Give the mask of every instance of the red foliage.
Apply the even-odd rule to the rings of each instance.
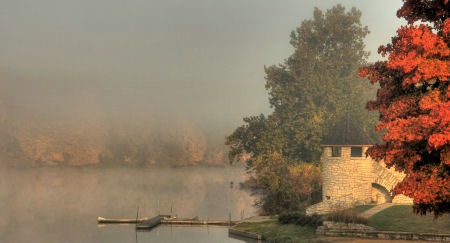
[[[450,90],[449,82],[450,76],[450,22],[447,18],[450,8],[447,0],[404,0],[404,6],[398,11],[398,15],[408,20],[409,24],[400,28],[390,44],[379,47],[379,53],[388,57],[387,61],[379,62],[359,70],[360,77],[367,77],[371,82],[380,84],[376,100],[369,102],[366,107],[371,110],[378,110],[380,114],[380,119],[376,129],[385,131],[383,137],[384,143],[376,145],[369,149],[368,154],[375,159],[383,159],[388,166],[393,166],[398,170],[404,172],[407,176],[393,190],[393,194],[404,194],[413,198],[415,212],[422,214],[432,212],[437,216],[450,212]],[[433,24],[433,28],[425,24],[413,25],[416,20],[427,21]]]
[[[403,0],[404,4],[397,12],[397,16],[405,18],[410,25],[416,21],[429,22],[433,23],[436,27],[440,29],[443,22],[449,17],[450,11],[450,7],[449,0]]]

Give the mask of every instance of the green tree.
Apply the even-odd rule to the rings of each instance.
[[[344,6],[338,5],[324,13],[319,9],[315,7],[313,19],[303,21],[300,27],[291,33],[291,44],[296,51],[282,64],[265,67],[266,77],[266,88],[269,93],[269,102],[274,111],[267,117],[261,116],[245,118],[244,125],[236,129],[234,133],[227,138],[226,143],[231,149],[229,156],[232,161],[239,158],[243,153],[249,153],[257,156],[263,147],[269,150],[278,152],[291,160],[298,162],[303,161],[310,162],[317,161],[320,156],[320,143],[322,139],[339,120],[351,113],[352,119],[358,119],[363,127],[369,123],[368,114],[364,109],[365,99],[372,89],[369,85],[359,79],[356,74],[359,67],[365,64],[368,54],[364,49],[363,39],[369,32],[366,26],[362,26],[360,22],[361,12],[354,7],[346,13]],[[270,139],[261,140],[261,137],[270,136]]]
[[[266,117],[263,115],[244,118],[245,124],[237,128],[234,133],[227,137],[225,143],[230,147],[229,158],[231,162],[241,159],[243,155],[248,155],[246,160],[249,171],[257,176],[259,170],[252,170],[256,162],[265,164],[270,169],[273,152],[283,157],[284,167],[304,162],[318,162],[321,152],[320,145],[323,138],[327,135],[337,122],[349,116],[363,127],[369,127],[376,119],[368,119],[370,116],[364,108],[366,94],[370,94],[372,87],[360,79],[356,75],[358,68],[365,64],[369,53],[364,50],[364,37],[369,33],[368,28],[360,23],[361,12],[354,7],[348,11],[341,5],[337,5],[323,13],[320,9],[315,8],[313,18],[309,20],[304,20],[296,30],[292,31],[290,44],[294,47],[294,53],[281,64],[265,67],[266,79],[266,88],[269,94],[269,102],[274,112]]]

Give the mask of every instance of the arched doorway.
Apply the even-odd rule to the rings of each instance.
[[[372,188],[371,197],[373,202],[377,204],[387,203],[391,203],[392,201],[392,197],[389,191],[384,187],[376,183],[372,183]]]

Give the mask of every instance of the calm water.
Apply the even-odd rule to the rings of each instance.
[[[181,227],[161,226],[149,232],[135,232],[134,226],[98,226],[96,220],[97,216],[112,218],[135,218],[139,206],[139,216],[151,217],[159,213],[165,214],[171,212],[179,217],[191,218],[197,216],[202,219],[228,219],[229,215],[235,220],[254,215],[256,210],[252,207],[253,198],[247,192],[240,190],[237,185],[245,179],[242,167],[187,167],[185,168],[114,168],[110,169],[88,168],[45,168],[21,170],[15,169],[2,169],[0,173],[0,242],[244,242],[228,237],[227,227]]]

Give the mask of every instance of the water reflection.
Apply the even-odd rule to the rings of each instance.
[[[256,241],[247,239],[228,237],[228,229],[225,227],[203,227],[195,226],[197,227],[175,226],[160,226],[149,232],[138,232],[137,237],[137,241],[141,243],[142,242],[162,243],[173,242],[184,242],[201,243],[203,242],[208,243],[212,242],[217,243],[248,242],[258,242]]]
[[[0,215],[0,242],[136,242],[134,227],[110,226],[98,229],[96,220],[97,216],[112,218],[135,218],[138,205],[140,216],[151,217],[159,213],[170,213],[171,211],[179,217],[191,218],[197,216],[202,219],[228,219],[230,213],[233,220],[251,216],[255,213],[252,206],[253,198],[246,192],[242,191],[236,186],[230,188],[230,181],[235,185],[244,180],[243,169],[234,167],[201,167],[171,168],[127,168],[129,169],[117,168],[108,169],[90,168],[45,168],[21,170],[15,169],[3,169],[0,174]],[[146,234],[137,233],[138,240],[142,237],[143,242],[149,242],[145,237],[152,237],[173,228],[159,227],[157,232]],[[190,228],[177,229],[178,233]],[[216,230],[226,232],[226,228]]]

